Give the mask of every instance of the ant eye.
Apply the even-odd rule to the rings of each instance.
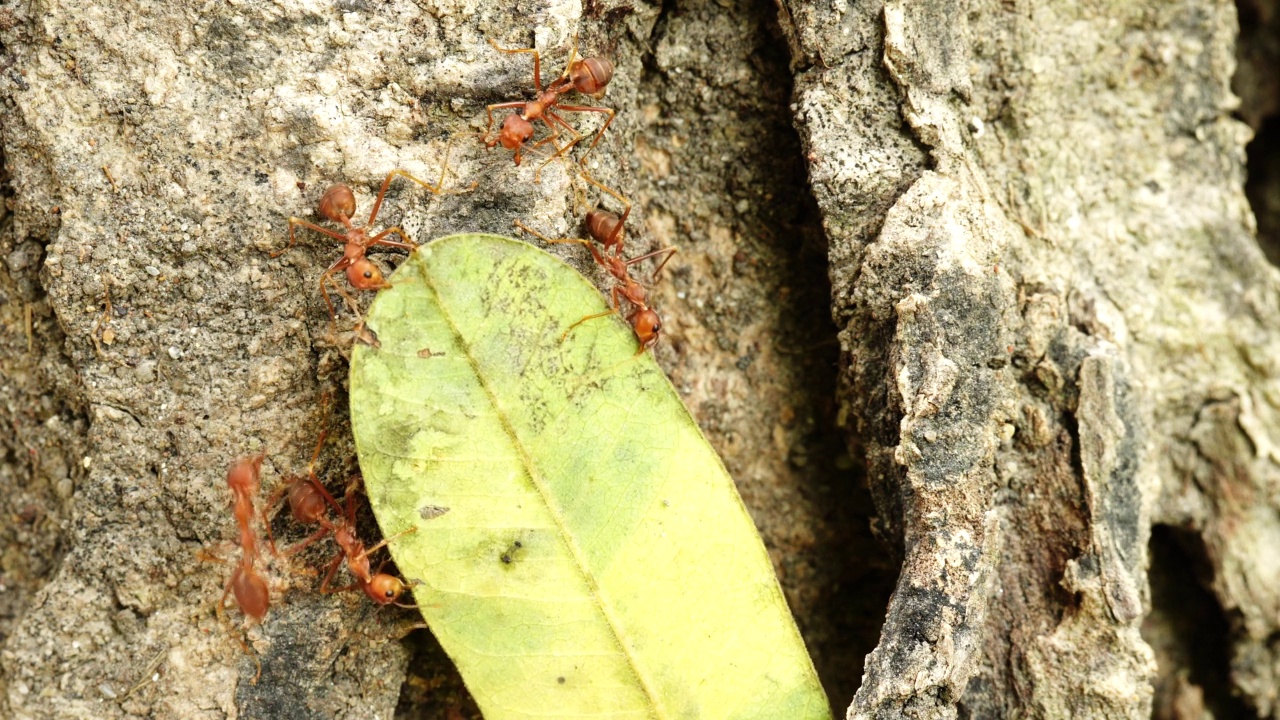
[[[373,275],[372,271],[368,270],[366,270],[363,274],[363,276],[367,279],[369,279],[373,277]]]

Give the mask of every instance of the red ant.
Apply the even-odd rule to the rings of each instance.
[[[657,343],[662,327],[661,319],[657,312],[647,305],[645,288],[629,275],[629,265],[666,253],[654,274],[655,278],[678,249],[673,247],[660,249],[635,258],[625,259],[618,255],[601,253],[591,241],[582,239],[551,239],[516,220],[514,224],[524,231],[549,243],[576,243],[586,246],[596,263],[605,269],[616,281],[609,293],[612,307],[609,311],[586,316],[571,325],[562,336],[562,340],[577,326],[587,321],[620,312],[620,298],[625,299],[634,309],[625,318],[632,327],[640,344],[637,355]]]
[[[270,604],[270,595],[267,583],[256,567],[259,556],[257,536],[252,526],[254,514],[254,498],[260,489],[260,468],[265,456],[260,454],[237,461],[230,469],[227,476],[227,483],[233,495],[233,511],[240,533],[241,558],[232,573],[216,606],[216,613],[221,623],[226,624],[225,613],[225,602],[228,595],[232,594],[241,610],[247,617],[259,622],[265,618]],[[253,656],[257,669],[254,679],[255,684],[261,673],[261,664],[242,637],[233,635],[244,651]]]
[[[345,184],[337,184],[329,188],[321,198],[317,212],[323,219],[342,225],[346,232],[338,232],[295,217],[289,219],[289,246],[271,254],[272,258],[278,257],[296,244],[295,228],[299,225],[345,243],[344,254],[322,274],[319,284],[331,318],[331,323],[336,323],[336,311],[325,284],[329,282],[353,310],[357,307],[354,298],[339,286],[332,276],[343,270],[351,286],[357,290],[378,290],[390,287],[378,267],[366,258],[366,253],[372,246],[385,246],[412,251],[416,246],[399,227],[392,227],[373,234],[372,228],[393,178],[402,176],[424,187],[434,194],[447,194],[442,188],[448,165],[449,148],[447,147],[439,181],[434,186],[400,169],[393,170],[386,177],[374,203],[368,221],[361,227],[356,227],[351,220],[357,207],[353,191]],[[386,239],[391,234],[399,234],[401,241]]]
[[[407,587],[403,581],[389,574],[371,570],[368,556],[401,535],[416,531],[413,526],[366,549],[355,533],[355,506],[352,496],[360,477],[354,476],[344,496],[345,506],[339,504],[320,482],[314,471],[315,464],[328,432],[322,432],[316,446],[306,476],[296,476],[274,496],[277,502],[281,493],[287,493],[289,505],[296,521],[305,525],[319,524],[321,528],[307,538],[285,551],[286,556],[295,554],[330,533],[341,549],[330,565],[320,588],[322,593],[339,592],[350,588],[329,589],[329,585],[344,558],[357,586],[374,602],[379,605],[394,604],[404,607],[414,607],[396,602]],[[336,522],[329,519],[330,508],[337,514]]]
[[[663,248],[629,260],[623,257],[623,227],[633,205],[626,197],[597,181],[581,168],[580,173],[588,182],[621,202],[625,207],[622,216],[598,208],[587,213],[586,220],[588,232],[592,238],[604,246],[605,252],[599,252],[591,241],[582,239],[552,239],[533,230],[517,220],[515,226],[549,243],[576,243],[586,246],[596,263],[606,270],[616,281],[610,292],[612,310],[587,316],[569,326],[562,338],[579,325],[589,320],[609,315],[620,311],[619,297],[626,299],[633,309],[626,319],[633,328],[640,343],[638,354],[651,347],[658,341],[662,327],[660,316],[647,305],[645,288],[630,276],[629,266],[646,259],[666,253],[652,275],[655,280],[678,249],[673,247]]]
[[[490,38],[489,43],[500,52],[512,54],[529,53],[533,55],[533,79],[537,97],[531,101],[516,101],[487,105],[488,124],[484,136],[485,145],[490,148],[498,144],[515,152],[514,160],[517,165],[521,164],[523,146],[532,139],[534,132],[533,121],[542,120],[552,135],[532,144],[536,148],[550,141],[558,150],[538,170],[556,157],[563,154],[584,138],[555,111],[604,113],[607,117],[588,149],[593,149],[615,117],[615,110],[606,107],[564,105],[560,103],[560,96],[572,90],[593,97],[601,97],[613,75],[613,65],[609,60],[597,57],[587,57],[576,61],[576,40],[565,71],[544,89],[540,75],[540,55],[535,48],[508,49],[502,47]],[[504,120],[496,138],[489,137],[494,122],[493,110],[519,107],[520,112],[513,113]],[[564,147],[554,144],[559,135],[557,124],[574,136]]]
[[[261,454],[239,461],[229,469],[227,483],[233,494],[233,511],[240,533],[240,543],[242,551],[241,563],[235,570],[228,582],[219,603],[221,609],[228,593],[234,593],[237,603],[245,614],[259,621],[265,617],[269,607],[269,595],[266,582],[258,573],[255,566],[258,558],[257,537],[251,525],[254,513],[253,498],[260,489],[260,468],[265,456]]]
[[[296,519],[302,522],[320,523],[321,527],[315,534],[286,551],[286,555],[292,554],[330,533],[341,550],[330,564],[320,588],[321,593],[340,592],[358,586],[370,600],[379,605],[395,604],[402,607],[416,607],[396,602],[408,586],[395,576],[371,568],[368,556],[398,537],[417,531],[415,526],[391,536],[368,548],[355,534],[355,504],[352,496],[360,480],[357,474],[349,483],[344,498],[345,507],[339,504],[323,486],[312,472],[307,478],[295,478],[289,489],[289,500]],[[351,586],[330,590],[330,584],[344,558],[355,583]],[[327,512],[320,512],[319,507],[333,508],[337,516],[337,521],[330,521]]]

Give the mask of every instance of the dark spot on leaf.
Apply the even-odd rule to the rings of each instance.
[[[561,676],[557,678],[557,682],[562,685],[566,683],[566,678],[562,676]]]
[[[511,544],[500,556],[501,563],[509,565],[512,564],[518,559],[518,553],[523,549],[523,545],[519,540],[515,540]]]
[[[419,514],[422,519],[427,520],[433,519],[441,516],[449,512],[450,508],[446,507],[438,506],[428,504],[419,508]]]

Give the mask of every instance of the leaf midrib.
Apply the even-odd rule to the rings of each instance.
[[[481,386],[489,400],[503,429],[513,444],[530,481],[538,492],[578,570],[588,586],[593,600],[599,609],[637,681],[643,690],[657,718],[663,720],[670,717],[663,707],[657,694],[642,671],[611,607],[605,599],[574,538],[535,469],[531,456],[524,446],[471,352],[471,346],[461,333],[428,272],[428,257],[416,252],[418,269],[425,286],[430,290],[451,332],[456,339]]]

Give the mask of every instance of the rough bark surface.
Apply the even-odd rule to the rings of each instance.
[[[320,193],[335,181],[351,184],[366,209],[387,171],[399,167],[432,180],[452,138],[449,185],[477,190],[438,198],[408,183],[393,188],[379,222],[402,225],[419,241],[453,231],[510,232],[517,217],[551,235],[575,234],[598,193],[554,163],[533,183],[534,160],[517,169],[506,150],[486,151],[473,136],[485,129],[484,105],[531,96],[530,57],[498,54],[485,40],[544,49],[543,78],[559,72],[575,33],[583,50],[609,56],[618,67],[606,101],[620,116],[592,158],[593,173],[642,201],[630,226],[629,250],[676,244],[683,250],[657,293],[668,327],[656,354],[732,471],[763,534],[824,681],[838,706],[853,695],[863,657],[874,644],[894,567],[884,560],[849,564],[847,555],[876,556],[867,521],[871,506],[835,425],[836,342],[827,311],[825,249],[787,107],[792,81],[768,3],[650,5],[626,2],[420,3],[101,2],[48,0],[0,10],[5,59],[3,124],[10,214],[3,218],[4,420],[17,429],[0,463],[5,512],[20,521],[0,527],[5,549],[0,607],[0,714],[16,717],[456,717],[476,714],[459,678],[425,632],[395,643],[413,615],[373,610],[356,595],[318,597],[304,568],[322,565],[327,546],[276,571],[279,598],[260,627],[239,624],[262,663],[262,678],[212,613],[229,569],[197,558],[202,549],[235,555],[224,475],[232,459],[266,450],[266,486],[303,467],[322,424],[332,431],[319,465],[335,485],[354,469],[344,409],[346,333],[332,334],[315,282],[339,246],[309,232],[281,258],[289,216],[311,219]],[[556,250],[591,276],[604,280],[579,249],[559,245]],[[272,526],[286,543],[302,533],[281,517]],[[321,408],[324,393],[334,396],[332,418]]]
[[[318,596],[303,568],[323,563],[327,547],[276,569],[280,596],[263,625],[238,625],[262,662],[262,677],[211,612],[229,571],[198,556],[234,538],[223,477],[233,458],[266,450],[268,487],[303,466],[322,424],[332,432],[320,466],[335,485],[354,469],[343,391],[349,334],[333,333],[314,283],[338,247],[310,233],[281,258],[289,215],[310,219],[324,187],[349,183],[366,209],[387,170],[399,167],[432,179],[451,145],[450,186],[476,190],[437,198],[411,184],[394,188],[380,218],[422,240],[457,230],[509,233],[516,217],[552,235],[575,234],[598,193],[554,163],[533,183],[534,158],[521,168],[477,143],[486,104],[530,97],[529,56],[499,54],[484,41],[545,49],[544,78],[558,72],[573,38],[618,66],[606,103],[620,115],[589,163],[595,175],[637,199],[628,248],[682,247],[656,296],[667,334],[656,355],[733,474],[764,538],[833,704],[851,718],[1280,716],[1280,304],[1280,276],[1261,252],[1242,187],[1246,125],[1232,117],[1237,8],[1228,3],[871,0],[861,3],[588,0],[317,2],[39,0],[0,6],[4,204],[0,216],[0,562],[0,715],[7,717],[328,718],[476,716],[460,680],[426,632],[397,642],[413,615],[374,610],[356,595]],[[1242,120],[1263,134],[1280,106],[1274,85],[1275,3],[1243,0]],[[1266,231],[1279,184],[1265,178],[1250,183]],[[603,282],[577,247],[554,250]],[[282,517],[272,526],[286,542],[304,534]]]
[[[1156,660],[1138,627],[1150,604],[1146,578],[1148,530],[1154,521],[1186,530],[1203,546],[1215,597],[1232,622],[1234,684],[1264,717],[1275,714],[1276,570],[1264,558],[1275,542],[1275,348],[1277,275],[1260,253],[1241,188],[1245,127],[1230,117],[1235,11],[1230,4],[885,2],[824,11],[802,3],[783,4],[798,70],[797,117],[832,249],[833,295],[846,361],[843,396],[867,443],[871,486],[890,538],[901,538],[904,564],[882,636],[848,717],[1149,717]]]

